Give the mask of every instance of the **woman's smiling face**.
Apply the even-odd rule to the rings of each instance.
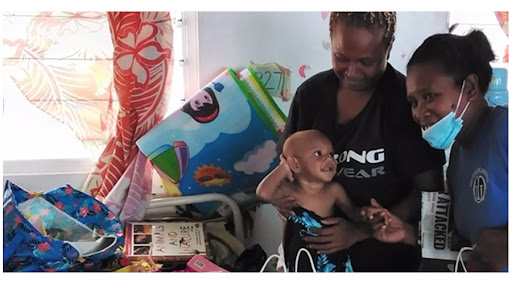
[[[448,114],[451,111],[455,111],[461,90],[461,86],[456,85],[454,79],[450,76],[444,74],[438,64],[434,63],[420,63],[409,68],[406,79],[407,95],[407,99],[410,104],[413,117],[417,124],[421,126],[423,130],[428,128]],[[467,97],[463,95],[455,116],[458,117],[467,103]]]
[[[385,71],[390,50],[390,46],[386,46],[383,40],[384,34],[384,30],[378,28],[369,30],[361,27],[351,27],[339,22],[334,28],[331,38],[331,57],[333,69],[340,81],[343,87],[355,91],[362,91],[369,90],[375,87],[379,78]]]

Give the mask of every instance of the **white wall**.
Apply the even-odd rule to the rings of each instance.
[[[292,71],[291,86],[293,92],[306,79],[317,72],[331,68],[330,53],[330,42],[328,28],[328,17],[324,18],[321,12],[198,12],[198,30],[199,82],[202,88],[228,66],[239,72],[249,65],[251,60],[257,63],[276,62]],[[390,57],[391,64],[401,72],[405,72],[406,64],[412,53],[422,42],[425,38],[432,34],[448,31],[448,12],[397,12],[397,18],[396,39]],[[281,223],[272,205],[264,205],[257,208],[253,237],[246,241],[248,245],[259,243],[269,255],[276,252],[281,236]],[[308,65],[305,79],[299,76],[297,70],[302,65]],[[289,107],[289,102],[284,103],[276,99],[278,104],[287,115]]]
[[[296,71],[303,63],[312,67],[308,71],[313,73],[330,68],[330,52],[323,47],[323,41],[329,42],[328,19],[323,19],[320,12],[309,12],[305,13],[293,12],[200,12],[198,16],[199,26],[199,53],[200,81],[201,85],[205,85],[226,67],[231,67],[237,70],[241,70],[249,65],[251,60],[257,63],[262,63],[274,61],[290,69],[296,75],[292,75],[292,88],[293,90],[304,80],[298,76]]]
[[[257,63],[276,62],[291,70],[291,88],[293,92],[304,80],[318,72],[331,68],[330,49],[330,41],[328,29],[328,17],[324,18],[322,12],[198,12],[198,46],[199,82],[201,87],[208,83],[227,67],[239,71],[248,66],[251,60]],[[390,57],[391,64],[400,71],[405,73],[406,64],[412,53],[422,42],[429,35],[448,31],[448,12],[397,12],[397,18],[396,39]],[[306,78],[298,76],[298,68],[303,65],[311,67],[306,70]],[[278,104],[286,114],[289,107],[289,102],[284,103],[277,99]]]
[[[389,62],[398,70],[405,74],[406,69],[406,65],[412,55],[413,51],[429,36],[436,33],[444,33],[448,32],[449,12],[397,12],[397,25],[395,35],[396,38],[391,51]]]

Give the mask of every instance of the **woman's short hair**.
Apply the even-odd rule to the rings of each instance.
[[[393,42],[395,37],[396,21],[396,12],[331,12],[330,16],[329,27],[329,31],[332,36],[334,28],[338,23],[342,23],[348,26],[353,27],[361,27],[369,29],[380,28],[384,29],[383,43],[385,44],[386,48]]]

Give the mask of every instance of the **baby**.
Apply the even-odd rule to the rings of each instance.
[[[333,148],[329,139],[318,130],[306,130],[297,132],[287,138],[283,146],[283,152],[280,157],[281,161],[279,165],[261,181],[256,190],[257,195],[262,199],[268,201],[277,200],[287,196],[293,196],[302,205],[293,209],[295,215],[290,215],[284,225],[283,244],[285,264],[289,271],[293,271],[295,267],[295,258],[300,257],[297,271],[311,271],[311,265],[305,253],[297,256],[300,249],[308,246],[302,238],[307,235],[314,235],[310,228],[318,228],[322,227],[321,219],[334,215],[335,206],[339,207],[349,218],[356,222],[363,220],[361,208],[354,206],[346,194],[344,188],[338,183],[332,181],[336,173],[337,166],[333,156]],[[335,271],[352,271],[350,260],[346,250],[327,255],[323,254],[317,254],[315,250],[308,249],[313,259],[316,271],[330,272]]]

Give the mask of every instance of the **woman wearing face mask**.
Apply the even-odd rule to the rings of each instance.
[[[484,96],[487,91],[492,75],[492,69],[489,62],[494,60],[495,56],[485,35],[480,31],[472,31],[466,37],[449,34],[439,34],[431,36],[415,51],[407,66],[407,98],[410,103],[414,120],[422,127],[423,138],[433,147],[439,149],[447,149],[451,146],[449,164],[446,175],[448,190],[452,197],[454,222],[458,234],[473,245],[473,255],[484,271],[508,271],[508,107],[490,107]],[[415,235],[394,215],[394,222],[386,228],[375,231],[382,241],[398,242],[415,243]]]

